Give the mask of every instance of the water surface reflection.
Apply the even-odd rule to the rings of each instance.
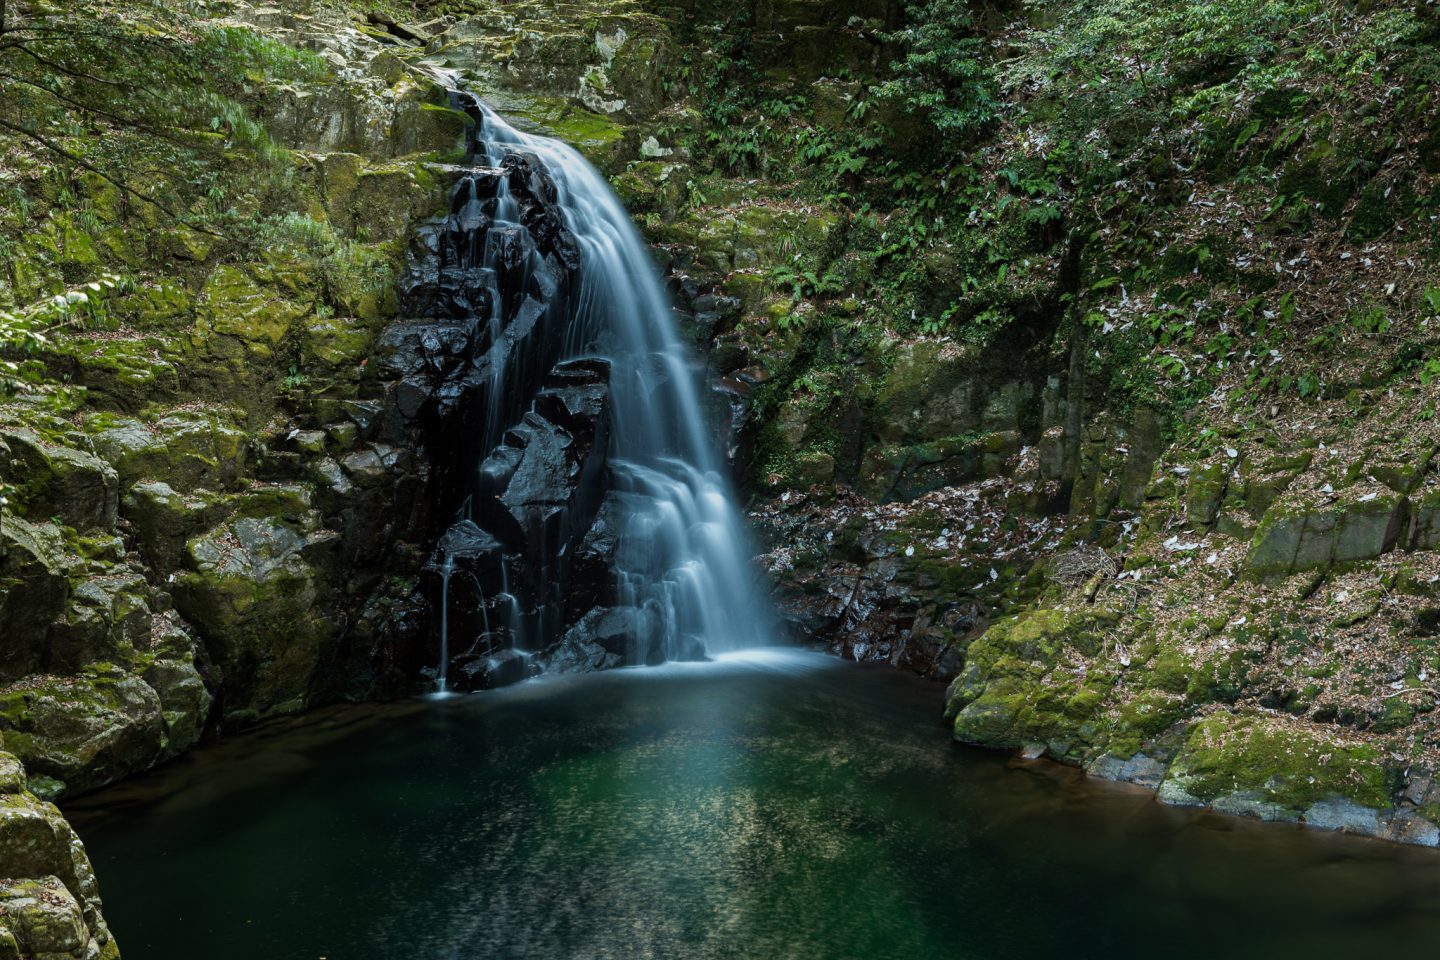
[[[1052,764],[1022,764],[950,744],[938,716],[941,688],[907,676],[802,652],[776,650],[585,677],[549,678],[488,695],[328,711],[241,737],[69,808],[96,861],[110,921],[130,958],[300,958],[735,958],[837,960],[880,958],[1351,957],[1360,951],[1440,943],[1440,854],[1159,806],[1146,791],[1090,781]]]

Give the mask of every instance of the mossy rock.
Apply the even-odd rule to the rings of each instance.
[[[1066,668],[1071,650],[1088,658],[1100,652],[1103,632],[1118,616],[1104,607],[1081,610],[1037,609],[996,621],[969,647],[964,668],[947,690],[946,715],[952,720],[955,739],[984,746],[1014,748],[1031,743],[1044,743],[1053,755],[1064,757],[1083,752],[1099,730],[1095,722],[1114,680],[1098,663],[1082,674]]]
[[[6,639],[0,646],[0,681],[15,680],[40,670],[44,662],[49,625],[64,612],[70,596],[70,572],[77,562],[67,551],[62,530],[53,524],[34,524],[14,516],[0,516],[0,632]]]
[[[897,343],[884,380],[876,392],[869,416],[870,431],[883,442],[893,443],[966,435],[981,429],[978,406],[985,387],[984,373],[963,346],[941,341],[923,340]]]
[[[81,907],[59,879],[54,877],[39,879],[13,880],[0,881],[0,908],[5,918],[0,930],[0,954],[12,957],[83,958],[92,944]]]
[[[663,232],[666,221],[672,221],[681,215],[687,196],[686,183],[689,171],[686,166],[669,161],[656,159],[632,162],[621,172],[611,178],[612,185],[627,210],[638,217],[653,213],[662,219],[655,227]]]
[[[687,248],[694,263],[708,275],[720,277],[735,271],[754,271],[762,280],[778,267],[795,268],[797,263],[821,268],[841,252],[845,224],[836,212],[820,208],[798,208],[779,198],[771,199],[761,187],[742,185],[737,192],[741,198],[731,205],[722,202],[730,198],[711,194],[725,181],[708,181],[701,188],[708,203],[687,208],[678,219],[657,225],[653,240]]]
[[[132,567],[120,566],[107,568],[74,584],[63,615],[49,628],[44,670],[57,673],[71,673],[95,661],[129,662],[151,643],[152,589],[143,575]]]
[[[182,561],[186,542],[210,528],[224,517],[229,508],[223,499],[208,491],[180,494],[162,480],[144,480],[133,485],[126,496],[122,510],[134,533],[136,546],[147,563],[158,573],[167,574],[179,568]]]
[[[1221,505],[1229,482],[1230,468],[1228,463],[1212,463],[1195,470],[1189,475],[1185,496],[1186,518],[1193,528],[1204,529],[1213,527],[1218,518]]]
[[[1412,514],[1413,518],[1406,546],[1412,550],[1432,550],[1440,548],[1440,489],[1430,489],[1420,494],[1412,504]]]
[[[179,755],[197,743],[203,734],[212,704],[212,697],[188,651],[183,658],[171,659],[156,658],[142,665],[140,675],[160,698],[163,735],[158,761],[163,761]]]
[[[1184,718],[1191,712],[1185,697],[1157,689],[1149,689],[1141,692],[1118,707],[1115,723],[1109,730],[1106,749],[1117,756],[1131,757],[1138,753],[1151,742]]]
[[[126,489],[143,480],[159,480],[180,491],[206,488],[215,490],[235,487],[245,472],[250,450],[248,433],[235,425],[236,415],[224,407],[176,411],[151,423],[129,420],[102,421],[93,439],[97,452],[117,470],[122,487]]]
[[[324,559],[334,546],[335,535],[305,535],[278,519],[241,517],[191,541],[186,547],[188,569],[178,575],[174,587],[175,607],[197,630],[221,676],[227,714],[240,718],[298,710],[303,706],[336,628],[319,604],[328,586],[324,568],[311,561]]]
[[[193,297],[183,284],[172,280],[163,280],[157,283],[145,284],[132,292],[113,298],[109,312],[124,325],[144,333],[159,334],[180,334],[193,324],[195,306]]]
[[[1071,508],[1072,512],[1099,520],[1107,517],[1115,510],[1139,511],[1143,507],[1151,485],[1155,462],[1164,448],[1162,422],[1156,411],[1146,407],[1134,409],[1126,419],[1108,418],[1090,425],[1082,442]]]
[[[43,521],[52,517],[76,529],[107,528],[114,525],[118,502],[118,475],[109,464],[90,453],[65,445],[46,442],[33,431],[0,429],[0,479],[15,488],[18,504],[10,505],[32,520]]]
[[[971,435],[958,437],[942,437],[931,442],[901,446],[873,446],[866,451],[861,469],[860,488],[863,494],[875,500],[910,500],[930,491],[972,480],[981,475],[984,452],[981,438]]]
[[[74,676],[36,678],[0,689],[0,728],[7,749],[19,756],[32,775],[45,775],[58,783],[57,791],[72,793],[98,787],[149,767],[160,755],[165,743],[160,698],[148,684],[115,665],[97,664]]]
[[[0,797],[0,862],[5,864],[6,879],[0,882],[0,949],[13,943],[15,957],[119,960],[119,951],[100,912],[101,906],[95,875],[82,843],[56,807],[26,792]]]
[[[86,388],[90,406],[129,412],[138,411],[148,404],[178,397],[181,391],[180,373],[183,362],[180,344],[171,338],[146,336],[76,336],[56,344],[47,357],[48,365],[54,374]]]
[[[300,318],[309,311],[310,305],[287,299],[269,284],[262,286],[250,271],[234,265],[222,265],[214,271],[206,282],[201,295],[201,318],[194,335],[197,344],[203,351],[227,353],[216,342],[216,338],[231,338],[243,345],[246,352],[256,359],[267,360],[273,357],[275,350],[292,332]]]
[[[1269,509],[1256,532],[1246,560],[1247,570],[1261,577],[1285,575],[1304,570],[1375,559],[1394,548],[1405,529],[1408,513],[1408,500],[1397,494],[1370,494],[1321,508],[1306,508],[1281,500]]]
[[[1300,819],[1315,804],[1340,799],[1374,811],[1393,808],[1393,798],[1400,776],[1382,749],[1366,743],[1346,741],[1333,731],[1275,717],[1216,713],[1193,726],[1162,787],[1161,798],[1169,802],[1210,804],[1270,819]]]
[[[536,95],[498,90],[486,98],[488,102],[518,128],[553,137],[573,147],[598,168],[607,172],[618,165],[624,145],[625,127],[611,117],[594,111],[565,97]]]
[[[424,102],[425,97],[435,97],[434,88],[419,90],[405,99],[397,111],[389,141],[391,155],[397,157],[421,154],[452,159],[461,151],[468,132],[475,122],[467,114],[448,105],[435,102]]]
[[[410,225],[434,213],[443,204],[442,182],[424,165],[412,162],[373,164],[354,154],[330,154],[318,161],[323,201],[329,224],[344,235],[370,242],[385,241],[400,243],[407,237]]]
[[[0,752],[0,795],[24,793],[27,789],[27,779],[23,765],[18,758],[8,753]]]
[[[357,371],[361,362],[367,359],[375,343],[375,331],[366,325],[351,318],[315,315],[306,320],[304,331],[306,356],[315,365],[343,370]]]

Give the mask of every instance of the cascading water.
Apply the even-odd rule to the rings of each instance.
[[[701,401],[700,373],[674,332],[671,306],[647,247],[603,177],[577,151],[558,141],[517,131],[470,94],[455,93],[456,103],[475,119],[470,164],[452,194],[451,212],[430,247],[438,265],[411,267],[434,324],[426,351],[471,356],[437,391],[442,403],[480,408],[452,414],[448,424],[465,423],[478,466],[457,484],[463,505],[437,548],[443,655],[470,653],[482,662],[480,687],[500,682],[501,655],[527,650],[523,666],[509,669],[508,680],[541,668],[574,669],[690,658],[764,642],[769,633],[764,602],[757,596],[741,523]],[[472,576],[483,625],[451,614],[451,573],[458,561]],[[599,565],[608,568],[606,589],[576,586]],[[446,322],[467,333],[464,347],[447,347]]]
[[[437,692],[441,694],[448,693],[447,673],[449,660],[448,627],[449,599],[449,588],[454,569],[454,558],[447,555],[443,562],[441,572],[440,631],[440,656],[437,669]]]

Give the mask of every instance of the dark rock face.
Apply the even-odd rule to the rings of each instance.
[[[582,265],[579,247],[558,207],[556,186],[536,156],[516,152],[505,156],[499,166],[459,167],[447,214],[423,225],[412,239],[408,272],[402,284],[404,319],[384,333],[386,353],[380,365],[385,399],[376,430],[384,442],[422,451],[429,468],[419,515],[433,532],[413,539],[431,543],[420,586],[405,616],[392,616],[384,656],[413,675],[443,655],[449,660],[435,671],[455,690],[477,690],[516,682],[542,670],[594,669],[664,657],[655,612],[615,606],[613,560],[617,536],[606,514],[611,411],[608,362],[583,353],[586,331],[572,330]]]

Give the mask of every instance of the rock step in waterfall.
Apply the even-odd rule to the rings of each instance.
[[[458,172],[448,215],[422,226],[412,240],[402,306],[412,319],[387,331],[393,406],[422,429],[432,450],[445,450],[430,510],[452,519],[437,540],[423,589],[434,609],[438,689],[480,689],[514,682],[545,670],[576,671],[689,658],[763,642],[769,631],[749,563],[744,534],[713,434],[703,415],[698,372],[673,332],[670,304],[645,244],[601,175],[568,145],[512,129],[472,95],[456,92],[455,103],[474,119],[467,163]]]

